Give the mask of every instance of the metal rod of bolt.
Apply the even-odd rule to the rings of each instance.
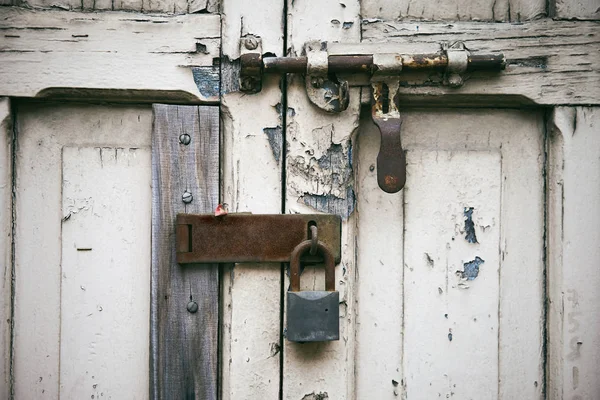
[[[373,55],[328,55],[328,71],[335,73],[363,73],[370,74],[376,71],[377,67],[373,60]],[[399,55],[402,59],[402,71],[417,71],[427,69],[445,69],[448,65],[448,58],[446,54],[440,53],[432,54],[406,55],[405,54]],[[262,71],[265,73],[306,73],[308,57],[266,57],[262,58]],[[491,54],[487,55],[468,55],[467,71],[480,70],[503,70],[505,67],[505,59],[503,54]],[[260,63],[261,59],[255,58],[254,63]],[[260,68],[260,65],[254,66]]]

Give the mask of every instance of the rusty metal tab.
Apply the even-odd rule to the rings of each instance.
[[[341,218],[335,215],[319,214],[291,214],[287,215],[269,214],[228,214],[223,216],[184,214],[177,214],[176,236],[177,262],[181,264],[196,263],[272,262],[289,262],[293,251],[299,244],[309,238],[310,226],[316,225],[318,229],[318,240],[330,249],[337,263],[341,260]],[[323,257],[306,255],[303,262],[319,262]]]
[[[396,102],[398,83],[386,82],[381,81],[379,82],[372,82],[373,98],[372,111],[372,118],[374,122],[380,130],[381,138],[380,150],[377,159],[377,174],[378,184],[382,190],[388,193],[395,193],[399,191],[404,187],[406,180],[406,164],[405,155],[401,143],[401,123],[400,114]]]

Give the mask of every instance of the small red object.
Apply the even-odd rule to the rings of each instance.
[[[223,204],[219,204],[215,210],[215,217],[227,215],[228,213],[224,205]]]

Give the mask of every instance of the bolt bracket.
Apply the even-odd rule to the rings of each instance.
[[[241,67],[240,71],[239,86],[241,91],[247,93],[257,93],[261,91],[262,87],[263,64],[262,57],[262,42],[260,38],[252,35],[248,35],[240,39],[240,63]]]
[[[305,44],[304,51],[307,58],[307,63],[305,85],[308,98],[315,105],[326,112],[337,113],[343,111],[348,108],[349,100],[348,85],[347,81],[340,81],[332,74],[328,73],[328,67],[329,59],[327,51],[327,42],[313,41]]]

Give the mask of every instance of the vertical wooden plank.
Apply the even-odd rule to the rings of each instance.
[[[407,398],[421,397],[426,398],[496,398],[498,391],[499,262],[498,248],[500,233],[500,193],[501,157],[499,152],[472,151],[410,150],[407,156],[407,185],[405,189],[404,288],[404,367]]]
[[[222,398],[277,398],[280,390],[281,309],[281,265],[237,264],[224,271],[223,284],[222,372],[223,376]],[[250,96],[233,93],[223,96],[222,108],[224,117],[223,174],[224,193],[223,198],[230,212],[281,213],[281,167],[283,160],[283,142],[281,93],[275,79],[267,79],[263,91],[259,94]]]
[[[600,20],[600,1],[596,0],[556,0],[555,9],[555,17],[561,19],[591,20]]]
[[[279,398],[282,336],[281,331],[281,298],[282,274],[281,265],[237,264],[224,268],[222,276],[222,295],[221,400]],[[251,95],[238,92],[224,93],[221,99],[221,112],[223,124],[222,168],[223,176],[223,200],[227,205],[230,212],[282,213],[282,166],[285,155],[283,149],[283,127],[284,109],[279,76],[268,76],[263,79],[263,86],[260,93]],[[284,0],[275,1],[263,0],[250,2],[242,0],[224,0],[222,4],[222,53],[231,61],[240,57],[240,39],[250,34],[261,39],[262,54],[268,52],[278,56],[284,55],[283,36]],[[228,64],[224,63],[223,86],[238,82],[226,82]]]
[[[154,126],[152,144],[152,186],[153,200],[152,223],[151,348],[151,397],[155,399],[179,398],[184,399],[217,399],[218,319],[218,304],[219,282],[218,265],[188,265],[181,267],[175,262],[174,229],[175,219],[177,212],[196,213],[210,213],[217,207],[219,192],[219,107],[154,105]],[[182,201],[182,195],[187,191],[193,196],[193,200],[187,204]],[[198,307],[197,313],[188,312],[187,304],[194,301]],[[180,142],[180,135],[189,135],[190,143],[186,146]]]
[[[360,92],[356,87],[350,90],[350,104],[347,110],[339,114],[327,114],[310,103],[307,97],[303,75],[291,75],[288,79],[288,106],[293,110],[287,120],[286,133],[286,194],[285,205],[287,213],[309,213],[320,212],[340,215],[343,219],[342,230],[342,261],[336,268],[336,288],[340,293],[340,341],[302,344],[284,341],[283,397],[292,399],[329,398],[354,398],[355,348],[355,239],[355,196],[353,168],[353,135],[358,125]],[[348,42],[358,42],[360,38],[359,1],[328,2],[287,0],[287,43],[291,56],[301,55],[304,43],[312,40]],[[303,272],[302,290],[322,290],[324,286],[323,269],[308,268]],[[286,291],[289,283],[287,279],[284,287]]]
[[[149,347],[147,341],[141,339],[149,336],[150,253],[147,243],[150,237],[151,205],[151,187],[150,148],[64,147],[62,161],[62,207],[63,211],[61,281],[61,345],[60,398],[96,398],[121,396],[133,399],[148,399],[148,377]]]
[[[356,151],[358,160],[357,165],[357,209],[360,220],[358,224],[358,248],[356,272],[357,289],[356,360],[356,399],[396,399],[401,397],[403,377],[402,371],[403,305],[403,230],[403,192],[392,194],[385,193],[378,187],[376,175],[376,161],[380,146],[380,133],[372,121],[370,113],[366,112],[362,115]]]
[[[10,102],[9,98],[0,98],[0,259],[2,276],[0,280],[0,394],[0,400],[6,400],[10,398],[11,327],[12,323],[12,279],[13,273],[12,250],[12,167],[13,160],[12,153],[13,128]]]
[[[15,170],[16,177],[15,196],[15,268],[14,357],[13,364],[15,399],[58,399],[60,367],[73,363],[73,359],[60,359],[61,301],[60,293],[62,257],[61,253],[62,200],[61,154],[63,146],[130,147],[149,147],[152,120],[150,106],[112,106],[32,103],[19,103],[17,117],[17,148]],[[140,241],[140,252],[150,253],[150,237]],[[142,379],[148,374],[148,367],[136,371]],[[150,204],[150,198],[140,197],[136,200],[141,204]],[[126,198],[113,198],[113,202],[131,204]],[[135,333],[128,340],[147,341]],[[100,381],[98,387],[110,386],[110,382]],[[102,357],[109,359],[113,353],[103,353]],[[137,291],[137,286],[126,290]],[[113,325],[105,329],[117,329]],[[62,346],[70,346],[66,341]],[[140,295],[145,292],[142,286]],[[139,301],[149,302],[148,298]]]
[[[548,368],[549,377],[548,399],[591,399],[600,397],[600,385],[596,374],[600,368],[600,297],[598,293],[600,256],[600,211],[597,206],[600,202],[600,136],[597,131],[600,124],[600,113],[598,108],[588,107],[558,107],[551,118],[550,133],[548,187],[548,273],[549,317]]]

